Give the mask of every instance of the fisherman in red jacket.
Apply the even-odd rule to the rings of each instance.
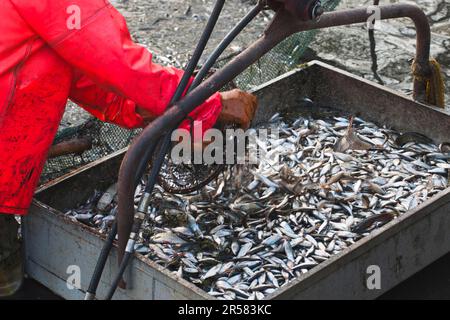
[[[106,0],[6,0],[0,2],[0,231],[0,297],[14,293],[20,286],[22,279],[22,268],[20,246],[17,237],[17,223],[13,215],[25,215],[29,207],[50,147],[56,133],[68,98],[103,121],[111,122],[126,128],[139,128],[163,113],[182,75],[182,71],[152,63],[152,54],[146,49],[132,42],[124,17]],[[192,112],[191,117],[202,122],[204,131],[218,122],[235,122],[244,127],[248,127],[256,108],[256,98],[250,94],[237,90],[223,93],[217,93]]]

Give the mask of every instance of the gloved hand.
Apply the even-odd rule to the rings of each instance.
[[[238,89],[233,89],[233,90],[219,93],[221,94],[222,110],[218,118],[217,123],[222,125],[231,124],[235,124],[244,129],[248,129],[255,115],[257,107],[257,99],[254,95]],[[198,140],[200,141],[193,141],[194,151],[198,151],[201,152],[211,141]]]
[[[233,90],[220,93],[222,102],[222,110],[217,121],[219,124],[236,124],[244,129],[248,128],[255,114],[257,106],[257,98],[253,95],[238,89],[233,89]],[[154,115],[146,109],[137,107],[137,112],[143,117],[146,125],[155,119]]]
[[[222,110],[217,121],[221,124],[238,124],[241,128],[246,129],[249,127],[251,122],[254,117],[257,107],[257,98],[251,94],[238,89],[233,90],[221,93],[222,105]]]

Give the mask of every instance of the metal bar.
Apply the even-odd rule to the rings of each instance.
[[[415,62],[417,67],[415,71],[419,77],[414,80],[414,99],[424,103],[425,99],[426,84],[419,78],[430,76],[431,70],[429,65],[430,55],[431,32],[429,23],[425,13],[421,10],[419,6],[411,4],[393,4],[391,5],[379,6],[381,20],[386,20],[396,18],[409,18],[414,22],[416,30],[416,53]],[[370,17],[373,11],[368,11],[367,8],[360,8],[356,9],[339,11],[324,14],[319,22],[306,22],[296,21],[295,28],[297,32],[301,31],[326,28],[336,26],[348,25],[358,23],[365,23]]]
[[[109,255],[114,241],[117,234],[117,222],[115,221],[102,248],[98,259],[87,291],[85,296],[85,300],[93,300],[96,298],[96,294],[99,283]]]
[[[119,223],[118,230],[122,253],[125,247],[133,221],[134,208],[133,203],[134,186],[132,178],[135,174],[134,169],[141,160],[146,146],[150,143],[156,141],[176,123],[180,122],[184,117],[217,91],[237,76],[266,53],[287,37],[297,32],[365,22],[370,18],[371,13],[365,8],[356,9],[333,12],[324,14],[319,21],[301,21],[285,10],[278,11],[274,19],[265,32],[264,36],[257,41],[211,77],[201,84],[188,95],[163,115],[151,123],[136,140],[125,156],[119,174]],[[419,67],[421,74],[425,75],[429,72],[428,67],[431,37],[429,24],[425,14],[418,6],[409,4],[394,4],[379,7],[381,19],[387,19],[405,17],[411,18],[415,24],[417,32],[417,45],[416,62]],[[415,99],[422,99],[424,91],[424,83],[416,79],[414,83]]]
[[[374,20],[372,24],[369,27],[368,33],[370,49],[370,53],[372,61],[372,64],[371,69],[373,73],[374,77],[378,82],[379,84],[384,85],[384,82],[378,73],[378,59],[376,51],[375,27],[375,25],[376,21]],[[374,0],[373,5],[374,3],[374,7],[379,5],[379,0]]]
[[[156,183],[159,172],[171,144],[171,136],[168,132],[163,138],[159,149],[155,149],[158,151],[158,156],[153,163],[150,174],[147,180],[146,186],[144,191],[144,195],[141,199],[139,203],[140,212],[145,215],[147,212],[149,205],[149,198],[153,191],[154,186]],[[133,224],[130,230],[134,230],[130,234],[128,241],[137,241],[130,235],[137,235],[141,226],[142,219]],[[118,261],[120,265],[127,264],[129,260],[123,260],[125,249],[121,250],[123,245],[120,241],[118,245],[119,246]],[[121,267],[120,269],[122,273],[125,271],[125,267],[123,268]],[[133,191],[136,187],[135,184]],[[120,274],[120,278],[123,276]]]

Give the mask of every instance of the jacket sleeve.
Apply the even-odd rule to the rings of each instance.
[[[136,104],[131,100],[123,97],[111,91],[106,90],[87,77],[77,70],[75,70],[69,98],[79,106],[86,110],[100,120],[106,122],[113,123],[122,127],[131,129],[143,126],[144,122],[141,116],[136,111]]]
[[[165,110],[183,74],[181,70],[161,66],[152,62],[152,55],[148,50],[132,41],[124,18],[107,0],[42,0],[38,1],[20,0],[8,0],[13,3],[19,13],[35,32],[41,37],[66,61],[86,76],[75,86],[80,90],[72,92],[74,100],[103,120],[114,122],[126,127],[142,126],[142,119],[135,112],[136,106],[147,109],[155,117],[161,115]],[[216,93],[190,114],[195,120],[202,121],[204,131],[213,126],[221,112],[220,94]],[[88,78],[91,82],[88,86]]]

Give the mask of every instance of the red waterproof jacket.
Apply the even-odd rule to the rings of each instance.
[[[163,113],[182,75],[182,71],[172,68],[166,68],[152,63],[152,55],[148,50],[132,42],[125,20],[117,10],[107,0],[0,0],[0,213],[15,214],[26,214],[50,147],[62,116],[67,99],[71,99],[103,121],[112,122],[127,128],[143,126],[143,120],[136,112],[136,106],[147,109],[156,116]],[[192,117],[203,122],[203,130],[211,127],[216,121],[221,109],[220,95],[216,94],[193,112]]]

